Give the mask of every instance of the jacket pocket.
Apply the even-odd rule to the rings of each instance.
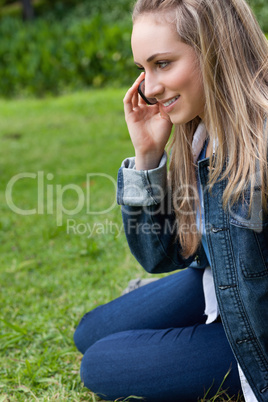
[[[235,255],[235,258],[238,258],[237,262],[246,278],[258,278],[268,276],[268,214],[263,211],[261,203],[261,192],[257,190],[254,194],[251,210],[249,207],[250,201],[250,195],[249,191],[245,192],[243,199],[233,205],[229,209],[230,223],[230,227],[233,243]]]

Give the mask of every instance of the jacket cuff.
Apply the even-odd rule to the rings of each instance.
[[[124,160],[118,173],[117,188],[117,201],[119,205],[140,206],[148,206],[158,204],[165,197],[167,190],[167,156],[165,152],[162,157],[159,165],[157,168],[150,170],[135,170],[135,158],[128,158]]]

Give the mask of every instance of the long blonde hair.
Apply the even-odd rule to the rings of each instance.
[[[199,59],[203,79],[205,96],[205,123],[211,143],[217,143],[214,158],[210,158],[210,164],[214,166],[210,171],[210,188],[220,178],[229,178],[223,196],[223,207],[226,208],[228,204],[236,202],[246,187],[250,186],[252,200],[255,182],[256,170],[260,170],[263,207],[267,209],[268,189],[267,157],[268,153],[268,122],[264,131],[264,120],[268,113],[268,43],[247,3],[243,0],[138,0],[133,10],[133,22],[141,14],[146,13],[173,12],[178,34],[181,40],[194,48]],[[192,138],[201,119],[197,117],[190,122],[176,126],[174,132],[170,170],[171,183],[173,191],[173,201],[178,227],[178,235],[184,256],[188,257],[197,251],[201,237],[198,230],[180,231],[181,226],[191,228],[195,226],[198,206],[196,176],[196,169],[192,155]]]

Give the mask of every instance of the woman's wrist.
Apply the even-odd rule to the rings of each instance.
[[[157,153],[142,155],[136,154],[135,159],[135,166],[136,170],[150,170],[154,169],[158,167],[161,159],[163,155],[163,152],[159,153]]]

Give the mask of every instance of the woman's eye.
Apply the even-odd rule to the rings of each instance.
[[[144,67],[138,66],[137,65],[137,69],[140,71],[145,71]]]
[[[169,62],[165,61],[160,61],[156,63],[159,67],[161,69],[162,69],[168,66]]]

